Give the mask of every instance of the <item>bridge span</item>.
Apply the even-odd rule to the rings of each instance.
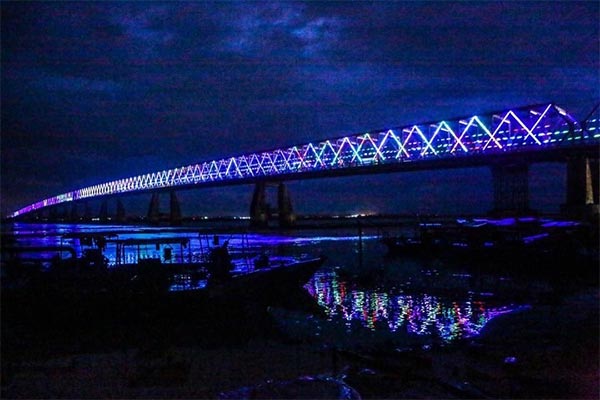
[[[124,194],[233,184],[258,183],[272,182],[334,176],[476,166],[490,166],[493,173],[495,209],[523,208],[528,206],[527,181],[528,166],[533,162],[555,161],[568,163],[568,176],[572,183],[567,183],[567,202],[590,202],[589,194],[580,194],[581,190],[589,189],[590,179],[597,181],[597,169],[588,164],[597,162],[600,142],[600,120],[598,104],[582,122],[578,121],[562,108],[552,103],[526,106],[502,111],[432,122],[422,123],[321,140],[309,143],[233,156],[101,183],[50,197],[24,207],[10,214],[8,218],[15,218],[50,206],[87,199]],[[592,191],[592,203],[597,204],[597,182]]]

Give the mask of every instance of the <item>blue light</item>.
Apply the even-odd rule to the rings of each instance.
[[[478,153],[496,153],[500,151],[519,151],[520,146],[532,147],[532,141],[541,148],[551,148],[575,141],[599,142],[600,134],[590,135],[597,127],[591,126],[586,129],[590,132],[583,132],[580,125],[562,109],[552,104],[505,111],[480,117],[474,116],[466,119],[446,120],[435,123],[409,125],[395,130],[391,129],[362,134],[358,134],[301,145],[209,161],[98,184],[58,195],[32,204],[12,213],[9,217],[16,217],[45,207],[81,199],[116,194],[217,182],[241,180],[260,177],[275,177],[282,175],[309,173],[313,171],[363,167],[383,163],[403,163]],[[556,135],[553,140],[543,139],[550,135]],[[447,137],[441,137],[440,132],[447,132]],[[574,126],[572,136],[568,126]],[[592,118],[588,123],[598,121]],[[545,131],[539,132],[541,126]]]

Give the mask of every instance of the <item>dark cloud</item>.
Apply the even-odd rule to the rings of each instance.
[[[581,118],[599,97],[599,3],[595,2],[563,2],[215,2],[4,2],[2,8],[2,94],[2,211],[12,210],[33,201],[75,188],[117,178],[238,153],[427,120],[433,120],[532,103],[556,101]],[[443,186],[444,179],[409,187],[403,200],[388,193],[382,177],[369,177],[382,187],[382,207],[399,202],[418,209],[421,189]],[[323,188],[316,183],[305,183],[302,190],[310,193]],[[348,204],[364,204],[356,196],[369,200],[357,193]],[[324,185],[332,191],[336,180]],[[344,196],[333,196],[332,203]]]

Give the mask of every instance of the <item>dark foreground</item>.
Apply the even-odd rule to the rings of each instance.
[[[343,286],[338,279],[311,294],[296,283],[281,289],[282,276],[264,285],[244,285],[241,289],[219,295],[219,291],[166,293],[153,286],[143,286],[144,290],[81,290],[80,280],[71,292],[61,280],[57,289],[45,284],[1,293],[1,398],[358,398],[544,398],[595,399],[600,398],[598,270],[585,251],[575,257],[568,247],[554,245],[578,242],[561,240],[548,242],[532,257],[517,257],[513,250],[492,260],[488,252],[470,251],[444,263],[427,252],[399,256],[418,259],[415,263],[387,263],[377,258],[376,267],[366,264],[354,269],[348,264],[336,273],[350,277]],[[478,336],[448,341],[440,340],[433,328],[425,341],[415,341],[399,330],[392,336],[385,332],[332,324],[317,298],[345,294],[366,300],[362,287],[400,286],[405,296],[441,293],[449,299],[461,299],[472,293],[492,295],[502,305],[517,304],[516,312],[502,314],[488,321]],[[452,300],[453,317],[448,319],[442,306],[430,308],[436,314],[431,325],[466,332],[469,324],[468,313]],[[353,257],[357,250],[351,242],[326,252],[338,258]],[[369,302],[394,301],[396,291],[382,291],[382,296],[369,298]],[[596,229],[587,248],[596,250]],[[426,313],[425,308],[412,307],[410,313]],[[89,281],[91,288],[102,287],[95,278]],[[368,309],[356,307],[360,315]],[[379,312],[384,306],[376,305],[373,309]],[[471,266],[462,265],[472,257]]]
[[[598,376],[599,299],[597,288],[578,291],[519,312],[498,317],[489,323],[479,337],[454,344],[407,351],[401,349],[337,350],[322,342],[294,341],[277,329],[265,306],[248,304],[182,305],[175,310],[156,304],[128,321],[121,319],[118,312],[108,315],[86,313],[74,304],[71,311],[30,313],[28,318],[16,317],[6,308],[14,306],[3,301],[2,342],[2,398],[195,398],[236,397],[241,387],[263,384],[263,392],[245,391],[259,397],[281,397],[284,392],[268,391],[269,382],[288,381],[304,376],[340,377],[364,398],[599,398]],[[299,294],[281,306],[311,304]],[[316,398],[320,393],[314,392],[298,396]],[[322,398],[331,398],[331,392],[323,391]]]

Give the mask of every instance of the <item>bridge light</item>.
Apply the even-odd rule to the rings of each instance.
[[[559,114],[563,116],[567,116],[567,115],[566,111],[561,108],[557,106],[555,106],[555,107]]]

